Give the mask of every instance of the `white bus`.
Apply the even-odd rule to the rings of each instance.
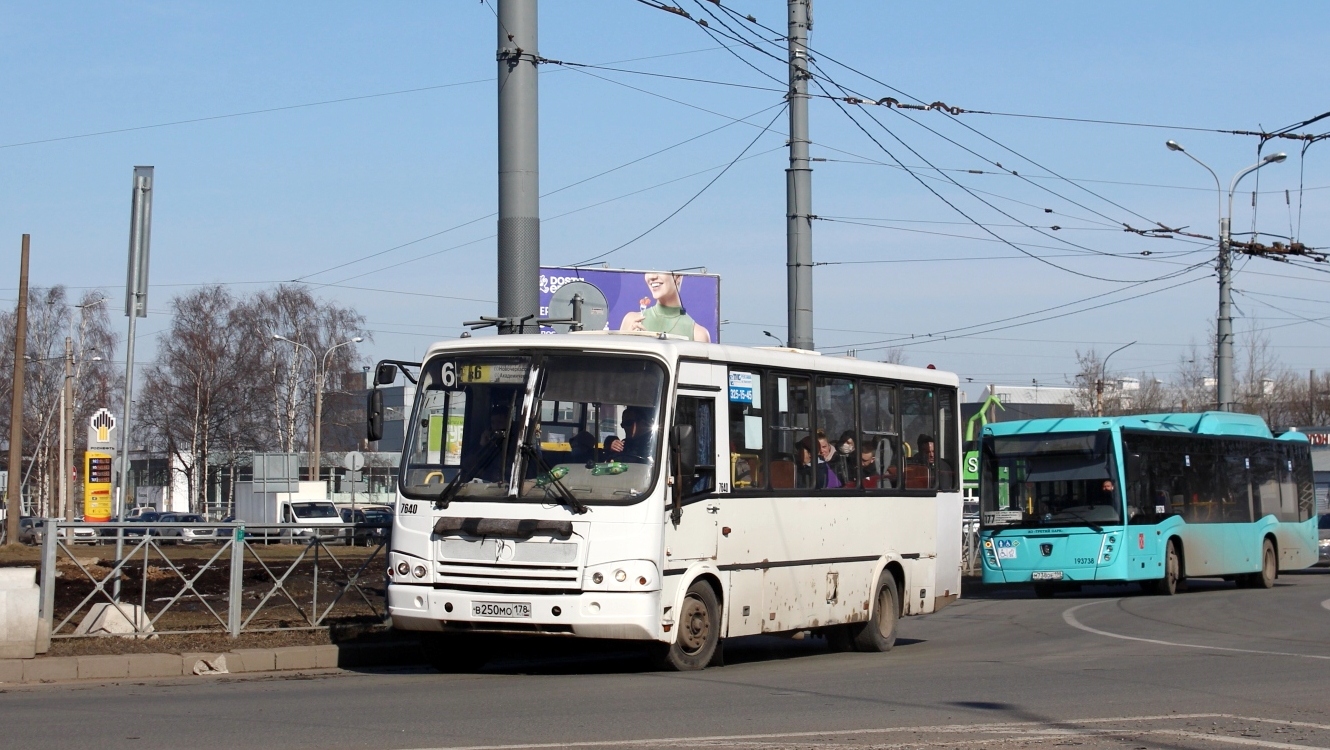
[[[423,362],[406,437],[389,558],[388,606],[395,628],[425,633],[430,659],[441,669],[472,669],[486,661],[493,634],[556,635],[653,642],[664,667],[700,670],[712,660],[722,637],[809,631],[825,636],[833,648],[885,651],[893,647],[898,617],[932,612],[959,597],[961,555],[957,376],[948,373],[789,350],[704,344],[658,334],[589,332],[584,334],[491,337],[436,344]],[[392,364],[380,368],[378,383],[392,382]]]

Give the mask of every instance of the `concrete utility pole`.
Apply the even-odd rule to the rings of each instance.
[[[537,4],[536,0],[497,0],[498,134],[499,195],[498,204],[498,317],[505,320],[499,324],[499,334],[539,332],[534,320],[539,314],[540,221],[539,204]],[[532,318],[524,323],[519,321],[527,316]]]
[[[6,502],[6,545],[17,545],[22,504],[21,499],[24,381],[27,325],[28,279],[30,235],[23,233],[21,243],[21,257],[15,334],[8,464],[8,476]]]
[[[787,276],[788,325],[787,346],[811,351],[814,347],[812,302],[811,171],[809,160],[808,79],[808,33],[812,26],[811,0],[788,0],[788,36],[790,89],[788,95],[790,132],[789,136],[790,166],[787,170]]]

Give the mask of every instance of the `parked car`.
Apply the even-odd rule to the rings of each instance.
[[[388,507],[377,506],[364,509],[341,508],[340,514],[343,523],[355,523],[355,528],[342,530],[344,544],[363,546],[382,544],[389,536],[393,520],[392,512]]]
[[[216,529],[209,527],[188,528],[184,527],[163,527],[153,531],[154,535],[161,537],[163,543],[205,543],[217,541]],[[160,516],[159,523],[165,524],[172,523],[205,523],[206,519],[201,514],[181,513],[165,513]]]
[[[28,517],[20,518],[18,536],[17,538],[20,543],[30,545],[36,545],[41,544],[44,525],[44,519]]]
[[[85,526],[81,527],[71,527],[67,529],[62,529],[61,537],[66,536],[66,531],[70,534],[73,542],[77,544],[101,544],[102,538],[98,529],[90,526]],[[79,517],[74,520],[81,523],[85,520],[81,517]]]
[[[1319,520],[1319,564],[1330,564],[1330,513],[1321,516]]]

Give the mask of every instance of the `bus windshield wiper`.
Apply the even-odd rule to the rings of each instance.
[[[442,490],[434,502],[442,509],[446,509],[453,498],[464,484],[472,479],[489,466],[499,453],[505,435],[503,431],[493,433],[493,438],[479,456],[474,460],[469,468],[460,469],[453,479]]]
[[[563,483],[561,478],[545,460],[542,454],[532,445],[524,443],[522,450],[528,460],[532,461],[541,473],[540,477],[549,477],[549,481],[544,487],[547,494],[554,494],[575,514],[585,514],[588,510],[587,506],[577,499],[570,489]],[[550,487],[554,488],[555,492],[550,492]]]
[[[1103,533],[1103,527],[1075,511],[1069,509],[1060,511],[1058,513],[1072,516],[1076,519],[1081,521],[1095,533]]]

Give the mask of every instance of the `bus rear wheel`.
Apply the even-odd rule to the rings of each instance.
[[[896,630],[900,610],[898,589],[894,578],[889,571],[884,570],[877,588],[871,621],[854,625],[853,642],[856,650],[863,652],[885,652],[891,650],[896,640]]]
[[[712,660],[716,653],[719,642],[720,608],[715,592],[706,581],[695,581],[688,589],[677,621],[679,629],[675,641],[662,651],[658,660],[661,667],[677,671],[703,670]]]

